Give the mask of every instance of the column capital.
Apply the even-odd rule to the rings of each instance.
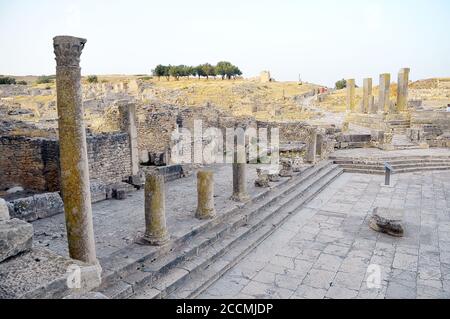
[[[86,39],[69,36],[57,36],[53,38],[54,53],[56,57],[55,58],[58,67],[79,67],[80,61],[80,57],[83,49],[87,41]]]

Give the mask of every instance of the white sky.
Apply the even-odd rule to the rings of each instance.
[[[84,0],[80,1],[66,0],[0,0],[0,74],[28,75],[51,74],[56,71],[52,45],[52,36],[65,34],[88,38],[81,60],[83,74],[147,74],[157,64],[185,64],[194,65],[207,62],[215,63],[221,60],[227,60],[239,66],[246,77],[256,76],[261,70],[269,69],[276,80],[297,80],[300,74],[304,81],[332,85],[337,79],[355,77],[359,85],[363,77],[373,77],[376,84],[380,73],[391,72],[395,80],[399,68],[410,66],[412,79],[417,79],[450,75],[450,1],[446,0],[255,0],[149,0]]]

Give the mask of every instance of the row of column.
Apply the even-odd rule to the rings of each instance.
[[[404,68],[400,70],[398,77],[397,100],[395,108],[391,108],[390,97],[390,89],[391,75],[388,73],[380,74],[379,87],[378,103],[375,103],[372,91],[373,87],[372,78],[365,78],[363,81],[363,96],[361,106],[359,110],[356,109],[355,94],[355,79],[347,79],[347,112],[358,112],[368,114],[399,112],[403,112],[407,110],[408,96],[408,88],[410,68]]]

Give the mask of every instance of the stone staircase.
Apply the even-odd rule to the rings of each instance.
[[[391,121],[386,122],[388,131],[390,130],[395,134],[404,134],[406,133],[406,129],[410,128],[410,120],[391,120]]]
[[[106,275],[99,291],[111,298],[134,298],[141,299],[164,298],[195,298],[250,252],[282,224],[299,208],[319,193],[336,178],[343,173],[343,169],[329,161],[324,161],[317,165],[306,168],[288,181],[261,197],[228,213],[221,214],[217,218],[202,229],[194,231],[181,242],[167,249],[165,253],[157,255],[151,254],[138,258],[136,262],[131,263],[121,270]]]
[[[353,159],[346,157],[341,158],[337,157],[329,158],[336,164],[343,168],[345,172],[353,173],[374,174],[379,174],[381,175],[385,173],[384,167],[384,163],[387,162],[394,168],[394,174],[415,172],[419,171],[450,170],[450,156],[414,156],[412,157],[401,157],[373,159],[367,158],[357,158]]]

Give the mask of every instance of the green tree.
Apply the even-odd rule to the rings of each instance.
[[[87,79],[88,83],[98,83],[98,77],[95,75],[91,75],[87,77]]]
[[[158,77],[159,81],[162,76],[167,76],[168,74],[168,67],[163,65],[159,64],[152,71],[153,76],[154,76]]]
[[[223,80],[224,80],[226,76],[232,72],[233,66],[230,62],[224,61],[220,61],[222,62],[218,62],[215,68],[216,70],[217,75],[220,75],[222,79]]]
[[[16,80],[14,78],[8,77],[0,77],[0,84],[8,84],[8,85],[12,84],[16,84]]]
[[[345,79],[344,79],[337,81],[335,84],[335,88],[338,90],[346,88],[347,84]]]

